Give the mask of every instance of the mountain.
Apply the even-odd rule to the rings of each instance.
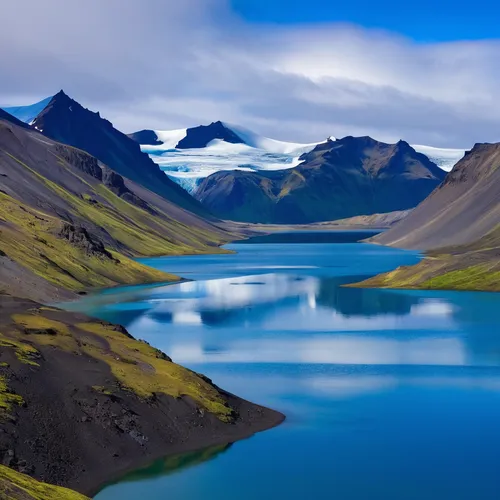
[[[258,135],[242,127],[218,121],[205,126],[167,131],[143,130],[128,136],[140,144],[142,151],[147,152],[169,177],[191,193],[195,191],[202,180],[209,175],[222,170],[264,171],[291,168],[299,164],[299,158],[303,153],[311,151],[317,144],[301,144],[279,141]]]
[[[88,153],[55,141],[2,112],[0,122],[0,290],[38,300],[59,300],[67,298],[92,286],[112,286],[116,284],[172,280],[176,278],[136,263],[130,257],[141,256],[213,252],[218,250],[217,245],[232,238],[220,228],[120,175]]]
[[[6,122],[8,122],[22,128],[28,129],[31,127],[25,123],[21,121],[17,118],[0,108],[0,120]]]
[[[388,231],[372,239],[376,243],[406,248],[427,250],[427,257],[416,266],[398,269],[391,273],[373,279],[366,283],[367,286],[405,287],[416,288],[442,288],[500,290],[500,143],[494,144],[476,144],[453,169],[439,187],[405,219]]]
[[[444,246],[469,244],[479,239],[492,230],[500,223],[500,144],[476,144],[446,177],[442,184],[401,223],[375,239],[378,243],[406,248],[426,250]]]
[[[279,424],[285,416],[226,393],[203,376],[176,364],[165,353],[132,337],[125,328],[44,304],[71,299],[88,289],[151,282],[169,282],[180,279],[139,263],[130,257],[145,255],[191,254],[220,251],[217,245],[234,237],[210,223],[124,177],[83,150],[57,142],[2,111],[0,118],[0,459],[0,497],[19,500],[82,499],[87,498],[54,485],[69,487],[92,496],[102,485],[136,467],[143,467],[162,457],[246,438],[254,433]]]
[[[80,496],[25,477],[25,473],[37,480],[72,488],[91,496],[113,478],[121,476],[131,470],[148,466],[155,461],[166,456],[233,442],[279,424],[284,419],[283,415],[243,400],[216,387],[210,379],[176,364],[163,352],[145,343],[134,339],[123,327],[52,307],[44,307],[37,303],[1,295],[0,301],[0,462],[11,468],[6,470],[0,466],[0,498],[22,500],[84,499]],[[21,484],[25,491],[18,491]]]
[[[347,218],[354,216],[405,210],[415,207],[443,180],[445,173],[424,155],[415,151],[407,142],[400,141],[396,144],[386,144],[367,137],[346,137],[339,140],[330,140],[317,146],[311,151],[300,156],[300,165],[290,169],[273,172],[251,172],[239,171],[215,173],[203,180],[195,194],[197,198],[215,214],[221,218],[249,222],[282,223],[305,223]]]
[[[4,107],[3,109],[8,113],[23,122],[30,124],[43,109],[49,104],[53,97],[54,96],[50,96],[32,105],[20,106]]]
[[[102,118],[99,113],[94,113],[84,108],[61,90],[38,115],[32,123],[33,127],[48,137],[62,143],[79,148],[89,153],[119,174],[139,184],[172,202],[190,211],[208,216],[206,210],[184,190],[166,176],[161,170],[146,154],[142,153],[137,143],[113,127],[110,122]]]

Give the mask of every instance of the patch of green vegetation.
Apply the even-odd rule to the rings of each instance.
[[[92,389],[96,392],[105,395],[110,396],[114,395],[113,394],[111,390],[107,389],[103,386],[92,386]]]
[[[8,387],[6,378],[4,376],[0,376],[0,420],[6,417],[8,417],[14,405],[20,406],[24,404],[24,401],[22,397],[10,391]]]
[[[156,393],[161,393],[175,397],[188,396],[208,411],[214,414],[221,420],[227,422],[232,420],[232,410],[225,402],[216,388],[196,374],[164,358],[161,352],[145,343],[137,341],[119,331],[112,325],[90,322],[75,325],[81,330],[91,335],[86,338],[83,348],[86,353],[108,364],[113,374],[123,386],[142,398],[150,398]]]
[[[28,329],[35,330],[47,330],[51,329],[59,333],[69,335],[68,328],[64,323],[54,320],[50,319],[39,314],[16,314],[11,317],[16,323]]]
[[[497,259],[487,255],[483,258],[478,258],[479,264],[470,265],[470,253],[459,255],[436,254],[413,266],[402,266],[390,272],[379,275],[362,282],[348,286],[372,288],[428,289],[482,291],[500,291],[500,263]]]
[[[0,498],[7,500],[90,500],[90,499],[74,491],[64,488],[40,482],[26,475],[20,473],[0,464]]]
[[[13,321],[25,331],[27,339],[38,345],[57,347],[66,351],[72,352],[77,350],[77,343],[70,333],[67,325],[61,322],[50,319],[45,317],[40,314],[16,314],[12,316]]]
[[[35,360],[39,354],[37,350],[32,346],[28,344],[12,339],[0,334],[0,347],[12,348],[13,349],[18,360],[25,364],[33,366],[40,366]]]
[[[0,221],[7,223],[1,228],[0,249],[9,255],[11,259],[26,267],[39,276],[56,285],[74,291],[80,291],[88,287],[109,287],[118,284],[145,282],[149,283],[156,282],[174,281],[179,278],[138,263],[115,251],[111,252],[115,260],[89,255],[83,250],[60,238],[56,235],[62,224],[59,220],[36,210],[24,207],[18,202],[6,194],[0,193]]]
[[[491,266],[485,265],[476,265],[448,272],[438,276],[433,277],[421,283],[421,287],[427,289],[469,290],[500,291],[500,271],[492,271]]]

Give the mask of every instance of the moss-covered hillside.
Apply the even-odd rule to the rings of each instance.
[[[221,390],[205,377],[174,363],[168,356],[143,341],[135,340],[122,327],[28,301],[0,295],[0,462],[16,471],[47,483],[66,486],[91,496],[101,485],[130,470],[142,467],[161,457],[234,441],[282,422],[282,415],[244,401]]]
[[[222,251],[217,246],[231,238],[225,231],[159,196],[119,176],[87,153],[55,142],[35,132],[0,119],[0,290],[16,295],[43,301],[62,299],[91,287],[104,287],[123,284],[176,280],[176,277],[156,271],[134,262],[131,257],[142,256],[202,253]]]
[[[0,465],[0,497],[4,500],[89,500],[88,497],[82,495],[74,491],[64,488],[40,482],[28,476],[15,471],[7,467]]]
[[[386,288],[462,290],[481,291],[500,291],[500,225],[477,242],[467,245],[440,249],[428,253],[424,259],[417,265],[400,267],[391,272],[380,275],[353,286]]]

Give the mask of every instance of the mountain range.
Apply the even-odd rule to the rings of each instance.
[[[348,137],[338,140],[328,140],[301,156],[299,165],[290,169],[273,172],[222,171],[211,175],[202,181],[194,195],[219,218],[249,222],[284,223],[306,223],[346,218],[361,215],[405,210],[415,207],[433,191],[445,177],[445,172],[434,164],[424,155],[415,151],[408,143],[401,141],[396,144],[384,144],[368,137]]]
[[[240,126],[218,121],[209,125],[168,131],[144,130],[128,135],[139,143],[143,151],[148,153],[164,172],[192,194],[196,192],[204,178],[219,171],[237,170],[253,172],[282,170],[295,167],[301,162],[301,155],[310,152],[318,145],[334,138],[330,137],[325,140],[307,144],[302,144],[279,141],[258,135]],[[450,171],[453,166],[466,152],[462,149],[449,149],[415,145],[413,149],[424,154],[445,171]]]

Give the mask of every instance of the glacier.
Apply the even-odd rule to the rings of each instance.
[[[293,143],[276,140],[261,136],[239,126],[223,124],[229,129],[235,132],[245,143],[241,144],[233,144],[217,139],[212,140],[205,148],[178,149],[174,148],[186,135],[187,129],[180,129],[169,131],[154,131],[157,137],[163,144],[157,145],[141,145],[141,150],[149,155],[169,177],[191,193],[195,191],[202,179],[216,172],[223,170],[269,171],[292,168],[300,163],[299,159],[301,155],[314,149],[320,142],[308,144]]]
[[[204,148],[176,149],[177,144],[186,137],[187,129],[179,129],[168,131],[153,130],[161,144],[157,145],[141,145],[141,149],[151,157],[169,177],[191,193],[195,192],[198,186],[203,179],[216,172],[226,170],[267,171],[288,169],[297,166],[300,162],[300,157],[326,141],[304,144],[280,141],[259,135],[243,127],[228,123],[222,123],[225,127],[237,134],[245,144],[233,144],[217,139],[210,142]],[[411,145],[415,150],[424,154],[441,168],[446,171],[450,171],[453,167],[465,154],[465,149],[438,148],[424,145]],[[326,140],[336,140],[333,136]]]
[[[31,105],[21,106],[12,106],[2,107],[3,110],[12,115],[21,121],[26,123],[31,124],[37,116],[49,103],[52,100],[53,96],[50,96],[36,103]]]

